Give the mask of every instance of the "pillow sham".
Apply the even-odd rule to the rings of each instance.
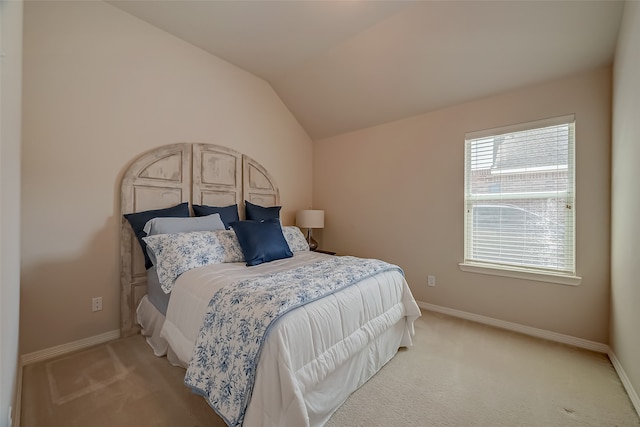
[[[230,229],[230,223],[237,221],[239,221],[238,206],[239,205],[235,204],[230,206],[220,207],[204,205],[192,205],[193,210],[196,217],[206,216],[212,214],[219,213],[222,221],[224,224],[226,229]]]
[[[166,234],[199,231],[203,231],[224,230],[226,227],[222,221],[219,213],[209,215],[200,217],[189,217],[185,218],[181,217],[176,218],[168,217],[153,218],[147,222],[143,230],[147,235]]]
[[[269,219],[280,219],[280,214],[281,206],[264,207],[257,205],[245,200],[245,212],[246,220],[261,221]]]
[[[165,293],[170,293],[177,278],[185,272],[194,268],[208,265],[229,262],[240,262],[244,260],[241,249],[233,231],[221,230],[214,231],[200,231],[181,233],[151,235],[143,238],[146,243],[149,254],[155,266],[161,287]]]
[[[279,259],[292,257],[293,255],[284,237],[279,219],[268,219],[263,221],[256,221],[250,220],[234,222],[231,226],[237,237],[247,266],[253,266]]]
[[[292,252],[305,251],[310,251],[309,245],[303,233],[298,227],[294,226],[283,226],[282,228],[283,234],[287,243],[289,247]]]
[[[215,232],[215,233],[221,246],[223,247],[225,255],[223,261],[224,263],[241,262],[245,261],[242,249],[239,242],[235,232],[232,230],[219,230]]]
[[[129,222],[141,246],[145,260],[145,268],[148,269],[153,265],[147,253],[146,247],[146,243],[142,240],[146,235],[144,228],[147,222],[152,219],[158,217],[190,217],[188,203],[185,202],[169,208],[144,211],[122,215]]]

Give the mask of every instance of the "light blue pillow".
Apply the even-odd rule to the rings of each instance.
[[[247,266],[252,266],[279,259],[288,258],[294,256],[285,240],[279,219],[268,219],[263,221],[240,221],[231,223],[231,226],[237,237],[245,259]]]
[[[224,230],[226,227],[222,221],[219,213],[200,217],[172,218],[168,217],[164,218],[153,218],[146,223],[143,230],[147,235],[166,234],[200,231],[205,231]]]

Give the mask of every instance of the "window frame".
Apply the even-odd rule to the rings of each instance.
[[[464,250],[464,261],[458,264],[462,271],[476,273],[569,285],[579,285],[583,279],[576,274],[575,185],[576,176],[575,159],[576,144],[575,119],[575,114],[561,116],[466,133],[464,151]],[[469,194],[471,173],[470,144],[472,140],[494,137],[507,134],[567,124],[572,126],[572,138],[569,142],[568,165],[568,171],[571,175],[571,188],[567,189],[567,204],[571,206],[571,215],[562,215],[572,230],[571,235],[566,237],[572,241],[564,243],[572,252],[572,265],[570,270],[564,270],[524,265],[508,265],[495,262],[474,260],[470,255],[471,251],[470,245],[471,235],[469,215],[473,215],[473,211],[469,207],[472,198]]]

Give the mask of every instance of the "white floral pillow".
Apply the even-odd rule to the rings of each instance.
[[[243,262],[245,261],[243,253],[235,232],[232,230],[217,230],[213,232],[215,233],[219,241],[220,245],[224,248],[225,256],[223,262],[227,263],[234,262]]]
[[[309,246],[307,241],[302,232],[298,227],[294,226],[284,226],[282,228],[285,239],[289,247],[292,252],[303,251],[309,251]]]
[[[177,278],[183,273],[194,268],[206,265],[228,262],[240,262],[244,261],[241,249],[234,232],[225,230],[217,230],[215,231],[203,231],[183,233],[161,234],[144,237],[143,239],[147,245],[147,250],[151,259],[155,265],[161,287],[165,293],[170,293]]]

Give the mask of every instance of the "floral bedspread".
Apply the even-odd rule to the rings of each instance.
[[[380,272],[391,270],[402,271],[399,267],[379,260],[350,257],[332,257],[311,264],[253,279],[244,280],[224,287],[217,292],[210,301],[185,378],[185,384],[203,397],[229,426],[241,426],[252,393],[256,369],[262,346],[274,321],[289,311],[347,287]]]

